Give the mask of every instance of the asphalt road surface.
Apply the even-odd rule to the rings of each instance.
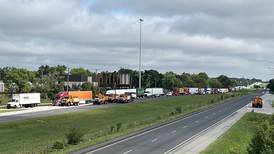
[[[115,106],[119,105],[123,105],[125,104],[113,103],[108,103],[110,104],[98,105],[94,105],[90,104],[90,105],[79,106],[65,107],[61,107],[58,109],[49,109],[45,111],[35,111],[36,108],[32,108],[33,112],[22,113],[16,114],[12,114],[6,113],[9,115],[1,115],[0,113],[0,123],[2,122],[6,122],[23,120],[35,118],[50,116],[63,114],[65,113],[69,113],[78,111],[82,111],[91,110],[99,108],[106,108]],[[146,98],[138,99],[133,102],[132,102],[128,104],[141,103],[145,101],[155,101],[172,98],[173,97],[169,97],[163,96],[162,97],[152,98]],[[185,96],[180,96],[183,97]]]
[[[244,106],[250,103],[252,97],[256,95],[261,96],[266,92],[260,91],[256,93],[244,96],[235,99],[229,100],[224,103],[217,106],[213,108],[200,112],[196,113],[192,115],[158,127],[138,134],[137,135],[122,139],[121,140],[111,141],[107,143],[95,146],[90,147],[73,153],[74,154],[94,153],[95,154],[157,154],[168,153],[171,149],[175,147],[179,144],[186,141],[195,135],[216,123],[232,114]]]
[[[65,107],[61,107],[58,109],[48,109],[44,111],[38,111],[34,110],[38,107],[34,108],[32,108],[33,112],[22,113],[16,114],[12,114],[4,115],[4,116],[0,114],[0,123],[2,122],[6,122],[23,120],[35,118],[50,116],[63,114],[72,112],[81,111],[91,110],[99,108],[106,108],[115,106],[119,105],[123,105],[125,104],[117,103],[108,103],[110,104],[99,105],[95,105],[89,104],[91,105],[77,106]],[[160,100],[169,99],[173,97],[167,96],[160,96],[162,97],[152,98],[141,98],[137,99],[130,103],[127,104],[131,104],[140,103],[147,101],[151,101],[156,102]],[[184,96],[178,96],[181,97],[186,97]]]
[[[105,105],[86,105],[84,106],[60,107],[60,109],[49,110],[43,111],[32,112],[16,114],[1,116],[0,117],[0,123],[3,122],[5,122],[16,121],[29,119],[43,117],[57,115],[79,111],[92,110],[92,109],[103,108],[110,107],[117,104],[109,104]],[[34,107],[33,109],[35,109]]]

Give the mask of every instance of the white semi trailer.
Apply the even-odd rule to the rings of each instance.
[[[13,94],[12,99],[8,102],[7,106],[8,110],[9,108],[26,107],[33,107],[38,105],[36,104],[40,104],[40,93],[22,93],[20,94]]]
[[[146,88],[145,91],[144,95],[147,97],[158,97],[164,95],[164,91],[163,88]]]

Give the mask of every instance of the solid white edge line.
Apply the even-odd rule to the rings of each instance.
[[[130,150],[123,153],[123,154],[127,154],[133,151],[132,149]]]
[[[202,135],[203,133],[208,131],[209,129],[219,125],[221,123],[225,120],[229,118],[231,116],[239,111],[245,107],[245,106],[236,111],[230,114],[219,121],[208,127],[201,131],[197,134],[194,135],[185,141],[177,145],[173,148],[165,152],[164,154],[169,154],[174,151],[179,147],[182,146],[187,143],[193,139],[198,137]]]
[[[180,122],[184,120],[192,117],[193,116],[198,115],[205,112],[212,110],[216,108],[220,105],[223,105],[221,104],[217,104],[217,106],[213,106],[213,107],[208,109],[208,110],[201,111],[197,113],[195,113],[193,114],[178,120],[172,122],[161,126],[141,133],[130,137],[128,138],[126,138],[111,144],[98,148],[86,153],[86,154],[90,154],[98,151],[112,146],[118,144],[122,142],[127,141],[129,140],[143,135],[154,131],[170,125]]]
[[[129,140],[143,135],[154,131],[170,125],[180,122],[184,120],[192,117],[193,116],[198,115],[202,113],[210,110],[215,108],[216,107],[218,106],[216,106],[214,107],[209,109],[209,110],[205,110],[198,113],[196,113],[192,115],[186,117],[170,123],[163,125],[159,127],[155,128],[152,129],[136,135],[132,136],[128,138],[123,139],[114,143],[101,147],[97,149],[95,149],[91,151],[86,153],[86,154],[90,154],[98,151],[112,146],[118,144],[122,142],[127,141]]]
[[[156,138],[151,141],[151,142],[155,142],[159,139],[157,138]]]

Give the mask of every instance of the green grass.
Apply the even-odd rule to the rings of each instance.
[[[236,96],[245,94],[248,92],[239,92],[234,94],[218,95],[189,96],[187,97],[175,97],[165,100],[134,104],[123,105],[110,108],[98,109],[93,109],[86,111],[71,113],[55,116],[47,117],[15,122],[1,123],[0,128],[0,153],[40,153],[50,148],[56,140],[65,141],[65,135],[68,131],[70,129],[74,127],[79,127],[84,133],[84,139],[81,144],[74,146],[67,146],[65,150],[60,150],[55,153],[67,153],[71,151],[91,145],[100,143],[118,136],[125,135],[149,126],[166,121],[166,120],[170,119],[217,104],[221,100],[228,98],[233,95]],[[116,127],[118,123],[122,123],[122,127],[121,131],[117,132]],[[181,113],[178,112],[178,108],[182,108]],[[114,131],[110,131],[111,127],[115,127]]]
[[[247,113],[244,117],[239,120],[236,124],[223,135],[213,143],[207,147],[208,148],[204,151],[200,153],[203,154],[247,154],[247,148],[251,141],[252,137],[256,130],[258,125],[262,122],[270,117],[271,116],[257,113]]]

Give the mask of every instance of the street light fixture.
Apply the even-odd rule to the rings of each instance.
[[[139,47],[140,51],[139,52],[139,88],[141,88],[141,58],[142,44],[142,23],[144,20],[140,18],[139,20],[140,24],[140,40],[139,44],[140,42]]]

